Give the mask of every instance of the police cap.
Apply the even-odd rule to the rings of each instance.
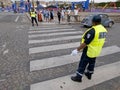
[[[93,16],[92,22],[101,23],[101,19],[100,15],[97,15]]]

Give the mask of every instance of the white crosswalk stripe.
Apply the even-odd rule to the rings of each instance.
[[[51,51],[52,52],[59,53],[56,51],[62,50],[60,51],[75,48],[80,45],[80,42],[74,42],[64,43],[63,45],[62,41],[77,40],[81,38],[83,33],[83,32],[79,30],[79,31],[75,29],[70,26],[58,26],[54,27],[51,25],[45,26],[47,25],[41,25],[43,26],[35,27],[31,27],[29,32],[27,33],[29,34],[28,37],[29,39],[28,44],[31,45],[46,43],[51,43],[51,45],[42,46],[36,45],[38,46],[30,47],[29,50],[29,55],[35,55],[40,53],[40,54]],[[84,81],[81,85],[78,83],[71,81],[70,78],[71,75],[59,77],[60,78],[53,79],[46,81],[41,82],[33,84],[31,84],[30,89],[31,90],[69,90],[80,90],[85,89],[96,84],[98,84],[116,77],[120,76],[120,69],[119,71],[120,66],[120,62],[116,62],[114,63],[109,64],[102,66],[96,67],[95,70],[94,78],[90,81],[86,80],[83,76]],[[47,58],[38,59],[34,58],[34,60],[30,61],[30,72],[44,70],[51,68],[55,68],[61,66],[77,62],[79,62],[79,59],[81,55],[81,53],[80,53],[76,56],[71,56],[70,53],[67,53],[67,55],[56,56]],[[100,56],[101,57],[108,55],[111,55],[120,52],[120,47],[119,47],[116,45],[111,45],[113,46],[108,46],[104,47]],[[53,36],[55,36],[54,38],[42,39],[39,40],[34,38],[40,37],[44,37],[44,36],[48,37]],[[61,37],[56,37],[58,35],[65,35]],[[56,41],[55,42],[57,43],[53,45],[52,42]],[[57,44],[58,41],[62,43],[61,44]],[[65,36],[67,35],[72,35],[70,36]],[[114,75],[112,74],[110,73],[114,73]],[[57,31],[61,30],[60,31],[60,32]],[[108,75],[109,73],[109,77]],[[35,31],[32,31],[33,30]],[[105,79],[102,79],[103,78]]]
[[[97,67],[95,71],[96,71],[94,75],[92,80],[88,81],[86,78],[82,78],[84,79],[84,82],[80,83],[74,82],[70,80],[70,77],[73,75],[66,76],[51,80],[46,81],[39,83],[38,83],[31,85],[30,89],[31,87],[31,90],[81,90],[82,90],[94,85],[99,84],[103,82],[119,76],[120,76],[120,70],[118,70],[120,67],[120,61],[112,64],[110,64],[106,65],[98,67]],[[62,89],[61,88],[62,86]]]
[[[75,39],[79,39],[83,36],[79,35],[76,35],[78,36],[71,36],[58,38],[51,39],[43,40],[29,40],[29,44],[40,43],[50,42],[57,41],[68,40]]]
[[[35,28],[31,28],[28,30],[52,30],[48,27],[37,27]],[[60,25],[60,27],[53,26],[52,29],[63,29],[68,28],[69,29],[73,27],[71,27],[66,26],[62,27]]]
[[[30,71],[38,70],[47,69],[45,68],[50,68],[58,66],[72,63],[77,62],[78,62],[81,55],[81,52],[80,54],[76,56],[66,55],[58,57],[56,57],[45,59],[38,60],[32,61],[30,63]],[[116,46],[111,46],[109,47],[103,48],[102,52],[100,56],[101,58],[102,56],[109,55],[115,53],[120,52],[120,48]]]
[[[76,29],[61,29],[55,30],[57,29],[52,29],[52,31],[50,31],[43,29],[41,30],[40,28],[40,31],[35,31],[37,30],[27,32],[30,33],[43,33],[47,32],[45,33],[49,32],[53,32],[62,31],[68,30],[71,31]],[[44,31],[43,32],[43,30],[44,30]]]
[[[46,36],[51,36],[60,35],[64,35],[62,34],[66,35],[73,34],[79,34],[77,33],[81,34],[83,32],[79,31],[76,31],[78,32],[61,32],[55,33],[43,34],[30,35],[29,34],[29,38],[41,37]]]
[[[63,44],[57,45],[48,46],[38,47],[30,48],[29,50],[29,54],[33,54],[37,53],[50,51],[64,49],[73,48],[77,48],[75,47],[80,45],[80,42],[76,42],[76,43]]]

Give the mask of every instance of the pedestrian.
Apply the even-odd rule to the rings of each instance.
[[[65,15],[65,11],[62,7],[61,15],[62,21],[64,21]]]
[[[74,15],[78,15],[78,8],[75,8],[74,13]]]
[[[43,12],[39,10],[38,13],[38,21],[41,22],[43,21],[42,17],[42,13],[40,12]]]
[[[74,15],[75,21],[78,21],[78,8],[75,8],[74,13],[75,17]]]
[[[49,17],[50,13],[49,15],[49,10],[46,10],[45,14],[46,22],[49,22]]]
[[[34,20],[37,26],[38,26],[38,23],[36,17],[37,15],[35,14],[37,14],[32,7],[30,14],[32,23],[32,26],[34,26]]]
[[[61,11],[59,9],[57,13],[59,23],[60,25],[61,17]]]
[[[50,23],[51,21],[51,20],[55,19],[54,18],[53,10],[50,11]]]
[[[89,29],[83,34],[82,41],[81,45],[76,49],[72,51],[71,55],[74,55],[79,54],[77,53],[83,49],[81,59],[79,63],[78,70],[77,68],[76,75],[71,77],[71,80],[78,82],[82,82],[82,77],[85,73],[85,76],[90,80],[92,77],[92,73],[93,75],[96,59],[96,57],[98,57],[101,51],[105,41],[106,37],[107,31],[104,27],[104,26],[101,25],[101,17],[98,15],[97,15],[93,17],[92,21],[93,25],[92,28]],[[87,69],[86,73],[85,70],[85,69]]]
[[[71,11],[70,7],[67,11],[67,22],[70,23],[70,17]]]
[[[46,20],[46,16],[45,18],[46,14],[46,10],[44,8],[42,12],[43,14],[44,20]]]

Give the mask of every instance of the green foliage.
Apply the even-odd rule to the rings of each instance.
[[[59,7],[59,8],[63,8],[64,6],[64,4],[60,4]]]
[[[97,6],[99,6],[103,7],[107,4],[110,4],[110,2],[101,2],[103,3],[98,3]],[[114,3],[116,3],[116,7],[120,7],[120,0],[119,0]]]
[[[120,0],[116,2],[116,7],[120,7]]]
[[[120,3],[120,0],[118,0],[116,1]]]
[[[98,3],[97,6],[99,6],[103,7],[107,4],[109,3],[101,2],[103,3]]]

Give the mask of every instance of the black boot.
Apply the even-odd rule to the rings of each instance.
[[[87,72],[85,72],[85,75],[90,81],[92,77],[92,74]]]
[[[38,26],[38,22],[36,25]]]
[[[74,76],[72,76],[71,79],[72,80],[76,82],[82,82],[82,77]]]

